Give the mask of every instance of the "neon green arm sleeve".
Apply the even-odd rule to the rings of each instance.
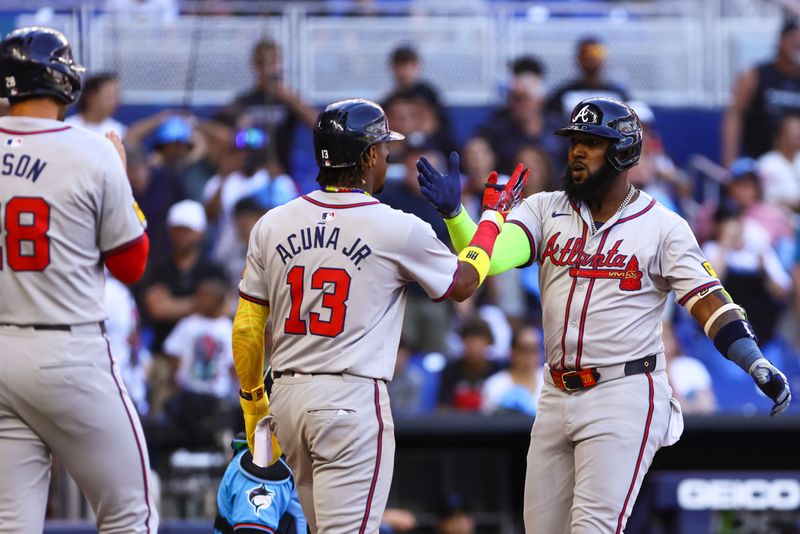
[[[529,241],[523,229],[515,224],[506,224],[503,228],[496,241],[492,254],[489,275],[495,275],[525,264],[529,261],[531,252]],[[445,221],[451,240],[458,253],[468,245],[477,230],[477,225],[469,216],[462,206],[461,212],[455,217]]]

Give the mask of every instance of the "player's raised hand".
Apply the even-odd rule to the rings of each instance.
[[[454,151],[449,155],[450,169],[449,174],[442,174],[423,156],[417,161],[418,177],[421,192],[437,210],[447,217],[452,217],[458,214],[461,204],[461,188],[460,159],[458,153]]]
[[[791,399],[791,393],[786,376],[765,358],[759,358],[750,366],[749,373],[754,380],[761,391],[767,396],[775,402],[771,411],[771,415],[776,415],[781,413],[789,406]]]
[[[125,148],[121,140],[117,134],[113,131],[109,131],[104,136],[112,143],[118,154],[122,163],[123,167],[126,167],[126,155]]]
[[[518,164],[505,186],[497,185],[498,173],[493,171],[486,180],[482,205],[484,210],[493,210],[498,212],[505,219],[510,211],[521,201],[523,191],[527,182],[529,171],[528,169],[523,168],[522,164]]]

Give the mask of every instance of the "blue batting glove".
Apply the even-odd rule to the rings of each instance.
[[[459,167],[460,159],[458,153],[454,151],[449,156],[450,172],[444,176],[423,156],[417,161],[418,177],[421,192],[434,207],[446,217],[451,217],[457,215],[461,207],[461,180]]]
[[[774,402],[771,412],[773,416],[781,413],[789,406],[791,399],[791,393],[786,376],[766,359],[762,357],[756,360],[749,369],[749,373],[754,380],[761,391]]]

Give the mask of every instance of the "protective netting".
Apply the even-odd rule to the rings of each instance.
[[[55,14],[46,23],[64,31],[73,41],[80,60],[94,71],[116,70],[123,82],[126,103],[181,104],[223,104],[253,83],[249,52],[256,41],[269,36],[283,47],[284,80],[308,100],[319,105],[339,98],[360,97],[379,99],[387,94],[392,84],[387,57],[397,45],[412,44],[423,58],[423,77],[435,84],[449,105],[488,105],[497,101],[503,84],[507,79],[509,61],[520,54],[533,54],[542,60],[546,68],[546,85],[550,90],[575,75],[574,53],[576,40],[586,36],[600,37],[609,47],[608,78],[626,86],[634,98],[661,105],[721,105],[728,101],[732,80],[744,67],[771,56],[780,22],[775,16],[741,18],[711,17],[687,11],[667,15],[632,12],[578,17],[555,16],[541,17],[541,12],[516,9],[478,10],[451,5],[451,12],[420,13],[412,9],[368,16],[325,16],[291,2],[283,13],[224,16],[179,16],[174,22],[155,18],[134,18],[96,11]],[[18,26],[40,22],[36,15],[18,16]]]

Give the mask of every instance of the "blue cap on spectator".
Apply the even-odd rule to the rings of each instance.
[[[742,157],[733,162],[729,170],[731,181],[735,181],[747,175],[751,175],[758,176],[758,164],[754,159],[747,157]]]
[[[183,143],[191,145],[192,129],[187,120],[179,116],[175,116],[169,118],[162,122],[156,130],[154,135],[156,145],[162,145],[170,143]]]

